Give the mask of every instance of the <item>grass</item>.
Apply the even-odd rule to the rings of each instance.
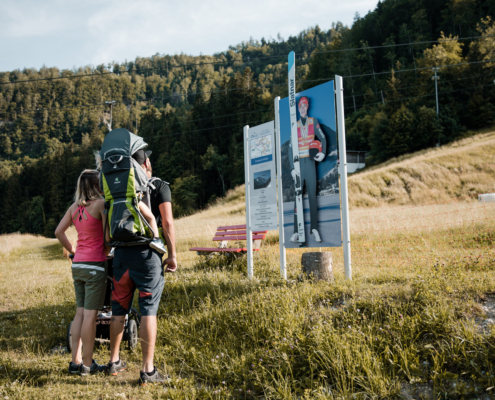
[[[278,236],[271,232],[254,261],[255,280],[246,279],[246,259],[231,260],[225,257],[202,259],[187,249],[192,246],[210,245],[215,228],[220,225],[243,223],[243,189],[237,188],[204,212],[177,220],[179,271],[168,275],[159,311],[156,365],[173,378],[169,386],[136,387],[141,355],[140,350],[124,350],[121,355],[130,365],[129,371],[113,379],[97,376],[86,379],[65,374],[70,357],[57,349],[65,343],[66,326],[73,317],[75,308],[69,261],[62,257],[61,247],[54,240],[17,235],[0,237],[0,244],[9,243],[9,251],[0,253],[0,398],[199,399],[400,399],[489,399],[495,388],[495,325],[486,324],[485,307],[495,303],[495,203],[479,203],[469,199],[454,200],[448,193],[433,205],[380,201],[381,208],[352,207],[351,214],[353,281],[344,280],[342,248],[332,249],[335,282],[318,282],[302,278],[300,263],[302,249],[288,250],[288,282],[280,281],[279,274]],[[365,173],[378,175],[413,167],[400,163]],[[104,345],[97,348],[95,358],[101,362],[108,361],[109,349]],[[443,163],[432,157],[417,162]],[[455,157],[439,149],[438,157]],[[362,179],[364,173],[351,177]]]

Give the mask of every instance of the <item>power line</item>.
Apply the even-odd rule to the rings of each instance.
[[[434,66],[417,68],[404,70],[398,70],[393,72],[398,74],[400,73],[415,71],[425,70],[429,70],[435,67],[441,68],[448,67],[466,65],[483,63],[488,62],[495,62],[495,60],[481,60],[483,61],[479,61],[460,63],[454,64],[440,65],[436,65]],[[381,75],[386,74],[392,73],[392,71],[385,71],[383,72],[377,72],[369,74],[343,76],[343,78],[355,78],[367,76]]]
[[[349,51],[366,50],[391,47],[406,46],[435,43],[437,42],[441,43],[444,42],[448,42],[456,40],[466,40],[480,38],[495,37],[495,35],[488,35],[484,36],[476,36],[461,38],[455,38],[449,39],[449,38],[430,41],[415,42],[409,43],[395,44],[374,46],[354,48],[342,49],[335,49],[333,50],[314,52],[310,54],[318,54],[340,52]]]
[[[245,122],[241,122],[229,125],[226,125],[217,127],[207,128],[201,129],[175,133],[171,134],[162,135],[150,136],[143,137],[143,139],[152,139],[162,137],[174,136],[189,133],[204,131],[211,130],[226,128],[241,125],[246,125],[250,123],[255,123],[259,121],[247,121]]]
[[[163,137],[175,136],[184,134],[220,129],[226,128],[258,122],[259,121],[246,121],[233,124],[193,130],[161,135],[150,136],[142,137],[145,139],[153,139]],[[272,110],[270,109],[266,109],[262,110],[256,110],[239,113],[226,114],[209,118],[203,118],[194,120],[178,121],[176,123],[184,123],[196,121],[201,120],[205,120],[219,118],[227,116],[240,115],[242,114],[262,112]],[[440,94],[447,94],[455,92],[477,89],[485,87],[494,86],[494,84],[492,83],[487,85],[479,86],[449,91],[444,91],[438,93]],[[428,94],[424,95],[405,98],[394,100],[386,100],[387,103],[393,102],[404,101],[432,96],[435,94]],[[373,103],[369,103],[358,108],[360,109],[367,105],[383,104],[381,102],[377,102]],[[151,129],[158,128],[165,126],[167,124],[160,124],[162,125],[152,126]],[[354,109],[354,107],[348,107],[344,109]],[[60,141],[60,143],[71,143],[69,142],[64,142]],[[146,127],[150,129],[150,126]]]
[[[128,73],[140,73],[148,71],[168,71],[168,68],[180,68],[190,66],[217,65],[218,64],[241,63],[237,66],[248,64],[255,60],[287,57],[284,55],[274,55],[272,56],[265,56],[250,58],[246,61],[241,58],[241,60],[233,60],[219,61],[204,63],[198,63],[178,65],[171,65],[166,68],[160,67],[161,68],[155,67],[132,70],[128,70],[116,72],[108,71],[90,74],[80,74],[68,76],[53,77],[47,78],[30,79],[19,81],[0,82],[0,85],[11,84],[34,82],[51,80],[70,79],[80,78],[92,76],[100,76],[113,74],[118,75]],[[484,36],[475,36],[462,38],[444,39],[440,39],[429,41],[415,42],[395,44],[374,46],[327,50],[321,51],[313,51],[307,56],[310,57],[316,54],[323,54],[363,50],[371,50],[380,48],[384,48],[404,46],[412,46],[422,44],[440,43],[457,40],[464,40],[494,37],[495,35],[488,35]],[[304,56],[306,53],[300,53],[295,56]]]
[[[438,93],[439,95],[444,94],[448,94],[461,91],[465,91],[469,90],[478,89],[486,87],[495,86],[494,82],[489,84],[480,86],[478,86],[448,91],[439,91]],[[435,96],[435,93],[430,93],[432,94],[428,94],[417,96],[411,97],[398,99],[394,100],[386,100],[385,103],[398,102],[399,102],[421,98],[433,96]],[[384,104],[381,102],[375,102],[371,103],[363,104],[362,106],[358,107],[360,109],[368,105]],[[354,109],[354,107],[347,107],[344,109]]]
[[[162,127],[172,123],[185,124],[192,122],[209,120],[221,118],[229,116],[233,116],[247,114],[260,113],[273,110],[271,107],[267,109],[255,110],[243,112],[227,114],[220,115],[207,118],[202,118],[190,120],[186,120],[180,121],[170,122],[158,125],[150,125],[144,126],[147,128],[151,127],[153,129]],[[211,128],[206,128],[203,130],[213,129],[217,129],[217,127],[209,127]]]
[[[479,77],[494,76],[495,72],[494,73],[479,75],[472,76],[455,79],[449,80],[441,80],[440,83],[446,83],[455,82],[463,80],[479,78]],[[396,91],[409,89],[413,88],[426,87],[431,85],[429,84],[422,84],[420,85],[414,85],[412,86],[402,87],[395,89]],[[344,99],[348,99],[353,97],[362,96],[366,95],[368,93],[363,93],[359,94],[354,94],[349,96],[345,96]],[[386,93],[394,91],[395,90],[381,90],[381,92]],[[379,95],[380,93],[372,91],[373,95]]]
[[[60,110],[73,109],[80,108],[95,107],[103,105],[105,105],[105,103],[95,103],[97,104],[84,105],[80,105],[64,107],[63,107],[41,108],[28,110],[24,110],[11,112],[0,111],[0,114],[21,114],[29,112],[36,112],[51,111]],[[120,102],[116,101],[115,104],[120,104],[124,102]]]
[[[236,124],[217,127],[207,128],[202,129],[176,133],[164,135],[150,136],[144,137],[142,138],[151,139],[160,137],[164,137],[180,135],[187,133],[197,132],[202,131],[218,129],[236,126],[241,125],[246,125],[250,122],[241,122]],[[456,90],[451,91],[439,92],[439,94],[447,94],[455,92],[475,89],[483,87],[494,86],[495,84],[492,83],[487,85],[468,88]],[[386,102],[392,102],[403,101],[412,99],[416,99],[425,97],[434,96],[434,94],[427,94],[425,95],[417,96],[413,97],[394,100],[389,100]],[[380,102],[375,103],[369,103],[372,104],[383,104]],[[352,109],[353,107],[346,108],[348,109],[350,108]],[[251,122],[257,122],[256,120]]]
[[[200,118],[196,119],[170,122],[158,125],[152,125],[146,126],[146,128],[159,128],[165,126],[170,123],[176,123],[181,125],[193,122],[200,121],[211,120],[231,116],[242,115],[247,114],[260,113],[273,110],[271,107],[266,109],[262,109],[243,112],[234,113],[228,114],[224,114],[207,118]],[[239,124],[245,124],[245,122],[241,122],[233,125],[231,125],[216,127],[216,126],[208,128],[178,133],[179,134],[193,132],[218,129],[228,127],[235,126]],[[155,136],[149,137],[152,138],[166,136],[174,136],[177,134],[173,134],[169,135],[165,135]],[[71,142],[59,141],[61,143],[69,143]],[[100,104],[105,104],[104,102]]]
[[[196,132],[201,131],[218,129],[235,126],[240,125],[245,125],[249,123],[247,122],[236,123],[236,124],[218,127],[206,128],[202,129],[183,132],[174,133],[174,134],[163,135],[144,137],[142,138],[150,138],[171,136],[180,135],[186,133]],[[482,88],[485,87],[494,86],[494,83],[489,83],[491,84],[486,85],[467,88],[456,90],[439,92],[439,94],[447,94],[455,92]],[[436,94],[427,94],[413,97],[405,98],[394,100],[388,100],[385,102],[392,102],[403,101],[413,99],[423,98],[426,97],[433,96]],[[382,104],[380,101],[375,103],[369,103],[372,104]],[[351,109],[354,107],[349,107],[346,109]],[[252,122],[257,122],[256,120]],[[154,127],[159,127],[158,125]]]
[[[224,114],[207,118],[201,118],[189,120],[185,120],[181,121],[182,120],[174,121],[177,123],[182,124],[199,121],[203,121],[217,119],[226,117],[231,116],[247,114],[258,112],[263,112],[272,110],[272,108],[268,108],[266,109],[254,110],[250,111],[235,113],[228,114]],[[39,111],[58,110],[67,109],[80,108],[96,106],[103,105],[107,103],[99,103],[99,104],[79,106],[70,107],[62,108],[42,109],[36,110],[28,110],[24,112],[31,111]],[[165,126],[166,124],[155,126],[158,127]],[[115,102],[117,104],[121,104],[125,102]],[[8,114],[15,114],[15,112],[5,113]]]
[[[270,87],[286,85],[286,83],[276,83],[267,85],[255,86],[247,88],[240,88],[220,89],[212,91],[194,92],[186,94],[178,93],[169,96],[148,98],[136,100],[129,100],[129,102],[136,101],[161,100],[171,98],[178,96],[184,96],[203,94],[210,94],[243,90],[260,89]],[[478,61],[438,66],[439,68],[474,64],[490,62],[495,62],[495,60],[481,60],[483,61]],[[63,108],[53,108],[51,109],[43,109],[25,110],[17,112],[10,112],[0,111],[0,114],[20,114],[26,112],[32,112],[48,110],[59,110]],[[352,78],[375,75],[391,74],[393,71],[385,71],[380,73],[370,74],[366,74],[350,76],[344,76],[344,78]],[[306,80],[301,80],[297,82],[297,84],[313,82],[329,81],[334,78],[318,78],[320,79]],[[432,68],[430,67],[424,67],[420,68],[394,71],[394,73],[410,72],[420,70],[427,70]],[[101,105],[105,103],[99,103],[94,105],[86,105],[65,107],[64,109],[89,107]],[[426,85],[409,86],[408,88],[424,86],[428,86]],[[124,101],[116,102],[119,103],[126,104]],[[472,77],[458,79],[471,79]],[[449,81],[442,81],[445,82],[455,81],[454,79]],[[361,96],[365,94],[353,95],[356,96]],[[402,90],[406,88],[400,88],[396,90]],[[489,74],[479,76],[488,76]],[[353,96],[348,96],[345,98],[349,98]],[[377,92],[373,92],[374,94],[378,94]]]

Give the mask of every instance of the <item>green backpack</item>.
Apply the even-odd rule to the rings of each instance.
[[[138,202],[142,200],[149,205],[148,178],[146,172],[132,157],[135,152],[148,146],[143,139],[123,128],[113,130],[106,135],[100,153],[102,164],[100,179],[100,185],[105,197],[105,205],[107,217],[105,222],[109,227],[110,239],[109,246],[117,247],[147,244],[153,239],[153,232],[150,226],[139,211]]]

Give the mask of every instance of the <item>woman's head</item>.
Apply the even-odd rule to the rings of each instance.
[[[89,170],[89,169],[82,172],[78,179],[76,191],[75,196],[75,202],[80,206],[86,206],[88,203],[90,201],[102,198],[99,188],[99,172],[96,170]]]

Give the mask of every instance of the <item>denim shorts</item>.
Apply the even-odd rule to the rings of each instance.
[[[132,305],[134,293],[137,288],[139,292],[139,307],[140,311],[143,316],[156,316],[164,285],[164,276],[161,257],[159,253],[147,246],[130,246],[116,249],[113,261],[112,309],[112,314],[116,316],[121,316],[125,315],[129,312]]]

